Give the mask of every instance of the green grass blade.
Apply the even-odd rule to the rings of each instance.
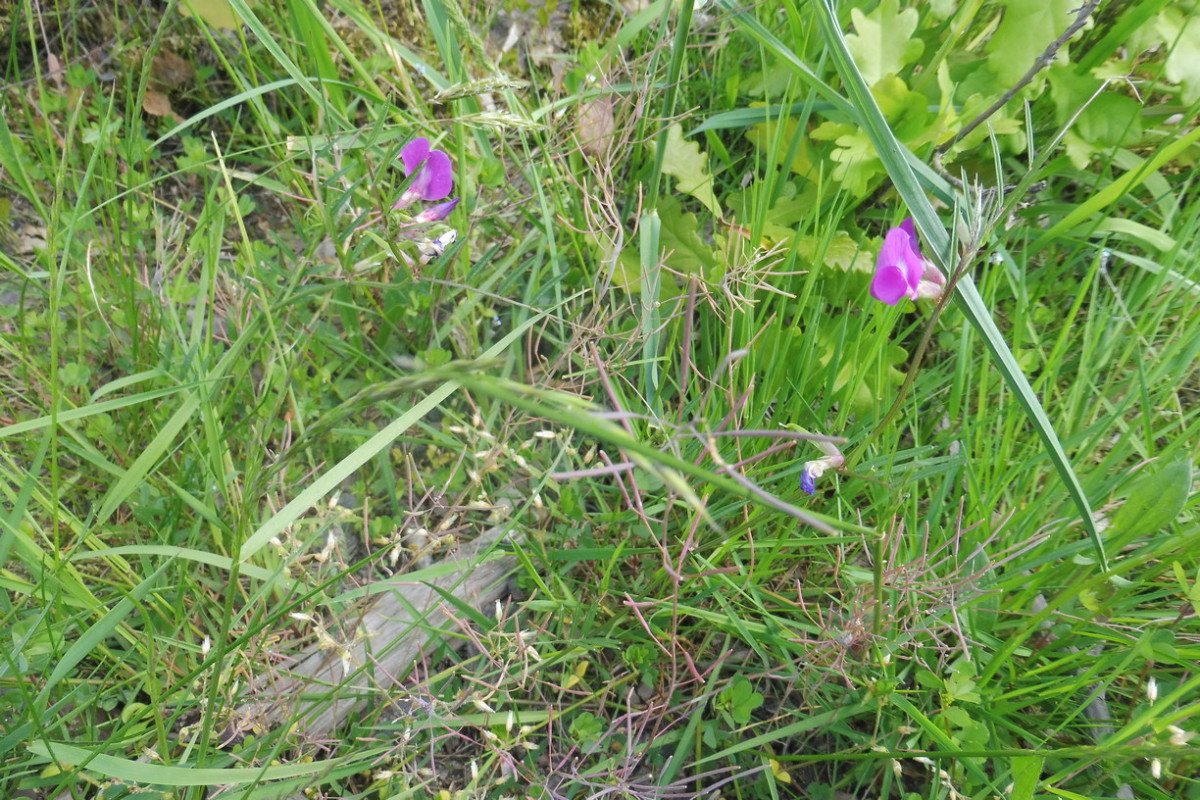
[[[200,408],[203,399],[211,389],[201,388],[187,395],[181,405],[128,469],[106,494],[96,515],[91,524],[100,527],[143,481],[157,461],[164,456],[175,439]],[[236,341],[224,355],[208,376],[207,387],[215,386],[240,359],[243,351],[256,336],[259,318],[255,317],[248,325]]]
[[[136,586],[100,619],[79,637],[62,656],[46,681],[40,692],[38,705],[42,705],[49,696],[50,691],[102,642],[111,636],[115,629],[157,583],[160,576],[171,563],[168,559],[150,575]]]
[[[27,156],[17,143],[8,124],[7,114],[0,116],[0,165],[28,201],[33,205],[39,217],[45,220],[49,215],[41,194],[37,189],[33,180],[26,169]]]
[[[316,79],[306,75],[282,49],[277,41],[275,36],[252,11],[244,0],[228,0],[244,24],[283,69],[290,75],[295,82],[312,100],[317,107],[331,114],[335,111],[329,107],[325,97],[315,85]]]
[[[678,6],[678,17],[675,22],[675,36],[671,47],[666,89],[663,90],[661,119],[670,119],[674,116],[679,80],[687,50],[688,36],[691,23],[695,0],[683,0]],[[668,139],[668,130],[665,126],[659,133],[652,171],[647,181],[647,191],[646,208],[653,213],[657,208]]]
[[[850,102],[823,80],[788,47],[753,17],[752,13],[734,0],[722,0],[719,5],[732,13],[732,21],[776,56],[806,84],[832,105],[837,110],[847,114],[854,114],[854,109]]]
[[[52,422],[63,423],[83,419],[100,414],[107,413],[131,406],[156,400],[184,391],[186,387],[172,387],[165,389],[148,391],[134,396],[117,398],[112,400],[89,404],[78,408],[60,411],[54,419],[46,415],[0,427],[0,439],[15,436],[50,426]]]
[[[1037,250],[1074,228],[1088,218],[1107,208],[1133,189],[1140,185],[1161,167],[1171,162],[1200,140],[1200,126],[1159,149],[1136,169],[1131,169],[1091,196],[1039,236],[1031,245],[1031,249]]]
[[[151,143],[151,147],[155,147],[181,132],[189,129],[205,119],[219,114],[228,109],[248,101],[296,84],[301,82],[293,78],[286,78],[258,86],[239,93],[213,105],[197,113],[174,126]]]
[[[634,437],[617,424],[593,413],[576,397],[560,392],[540,390],[495,379],[484,380],[465,372],[455,373],[452,365],[442,369],[443,374],[466,386],[473,392],[490,395],[529,413],[561,424],[619,447],[636,465],[657,476],[707,518],[707,505],[700,501],[692,487],[699,483],[709,485],[730,495],[776,509],[801,522],[827,534],[834,535],[839,530],[866,534],[871,531],[853,523],[823,514],[801,510],[776,497],[756,492],[724,475],[728,470],[714,471]]]
[[[135,784],[169,786],[208,786],[249,784],[295,777],[325,774],[337,766],[351,760],[362,761],[369,757],[367,753],[356,752],[346,757],[324,761],[310,761],[276,766],[228,769],[162,765],[120,758],[62,742],[32,742],[27,749],[33,754],[66,765],[77,765],[107,777]],[[385,746],[375,749],[375,755],[386,751]]]

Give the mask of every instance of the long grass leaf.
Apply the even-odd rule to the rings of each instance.
[[[276,40],[276,36],[265,26],[244,0],[229,0],[230,4],[241,19],[243,23],[254,35],[259,42],[291,77],[299,88],[304,91],[317,106],[327,113],[333,113],[325,97],[315,86],[316,79],[306,75],[282,49]]]
[[[323,761],[305,761],[283,765],[228,769],[162,765],[120,758],[62,742],[32,742],[28,747],[29,753],[66,765],[81,766],[100,775],[134,784],[168,786],[207,786],[252,784],[292,777],[325,774],[335,767],[352,760],[360,763],[385,751],[385,746],[368,752],[357,751],[346,757]]]

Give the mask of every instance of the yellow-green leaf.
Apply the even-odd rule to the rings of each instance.
[[[702,153],[697,142],[684,141],[681,125],[677,123],[669,127],[663,167],[663,172],[676,178],[676,189],[696,198],[717,217],[722,217],[721,208],[713,190],[713,179],[707,170],[707,154]]]
[[[192,16],[193,13],[214,29],[226,29],[235,30],[240,27],[240,21],[228,0],[185,0],[179,4],[180,12],[186,16]]]
[[[912,38],[920,17],[914,8],[899,9],[899,0],[886,0],[867,15],[856,8],[850,10],[855,32],[845,35],[847,46],[867,85],[872,86],[886,75],[899,73],[903,67],[914,61],[921,55],[924,46],[921,40]]]

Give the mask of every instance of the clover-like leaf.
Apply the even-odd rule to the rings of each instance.
[[[728,687],[718,694],[717,705],[720,709],[728,714],[732,721],[739,725],[744,725],[749,723],[754,711],[763,705],[764,699],[763,695],[755,691],[751,683],[745,677],[738,675]]]

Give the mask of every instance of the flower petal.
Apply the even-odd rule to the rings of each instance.
[[[919,253],[919,244],[913,229],[912,220],[908,219],[900,226],[893,230],[903,242],[903,248],[900,254],[905,273],[910,289],[910,297],[916,300],[916,289],[924,271],[924,260]]]
[[[919,241],[916,233],[913,219],[908,216],[898,227],[909,235],[913,252],[919,257],[920,253]]]
[[[429,152],[421,173],[414,183],[414,187],[418,188],[421,198],[426,201],[440,200],[448,196],[453,187],[453,168],[449,157],[442,150],[433,150]]]
[[[444,219],[450,214],[460,201],[461,198],[455,198],[451,200],[426,209],[417,214],[412,221],[417,224],[422,224],[439,221]]]
[[[903,298],[909,295],[911,291],[903,269],[896,266],[881,266],[877,270],[871,284],[870,293],[872,297],[889,305],[895,305]]]
[[[815,496],[815,476],[807,464],[801,473],[801,489],[810,495]]]
[[[932,262],[925,261],[921,278],[918,285],[918,296],[925,299],[939,299],[944,293],[946,282],[946,278]]]
[[[418,137],[407,143],[401,150],[401,158],[403,162],[406,176],[410,176],[428,157],[430,153],[429,141],[423,137]]]
[[[911,217],[899,225],[889,230],[879,253],[876,272],[871,287],[871,296],[893,306],[903,297],[917,298],[919,285],[926,266],[919,253],[919,248]]]

